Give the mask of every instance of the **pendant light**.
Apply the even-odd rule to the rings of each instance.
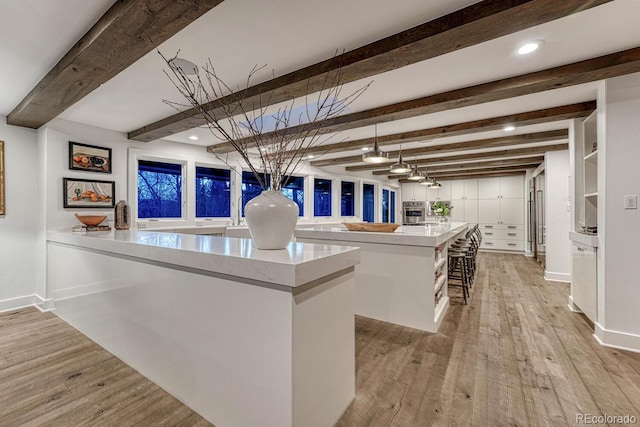
[[[411,167],[407,163],[403,162],[402,153],[402,148],[400,143],[400,149],[398,162],[390,166],[390,172],[393,173],[407,173],[411,172]]]
[[[413,181],[420,181],[424,179],[424,176],[418,172],[418,168],[417,164],[418,163],[414,164],[414,167],[407,179]]]
[[[428,168],[425,172],[424,177],[425,179],[421,182],[418,184],[425,186],[429,188],[432,186],[433,182],[433,180],[429,179],[428,174]]]
[[[442,187],[440,183],[435,180],[435,178],[434,177],[431,185],[430,188],[440,188]]]
[[[373,150],[367,152],[362,155],[362,160],[367,163],[384,163],[389,161],[389,154],[379,149],[378,143],[377,132],[377,123],[375,126],[375,131],[374,146]]]

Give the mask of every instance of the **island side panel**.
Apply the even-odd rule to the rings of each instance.
[[[54,293],[57,315],[216,425],[269,426],[292,426],[292,338],[293,298],[291,293],[144,263],[131,259],[48,242],[48,276]]]
[[[354,291],[355,277],[354,268],[352,267],[308,290],[294,294],[293,325],[293,378],[294,426],[319,427],[334,425],[355,396],[355,340]]]
[[[355,306],[356,314],[392,323],[436,333],[434,291],[434,247],[422,246],[408,246],[393,244],[370,243],[351,241],[339,241],[343,245],[361,247],[361,263],[355,267]],[[299,242],[325,244],[329,241],[309,238],[297,238]]]

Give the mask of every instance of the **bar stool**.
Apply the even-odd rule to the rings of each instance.
[[[470,283],[469,276],[468,255],[464,249],[450,248],[448,252],[448,286],[454,286],[462,288],[464,304],[466,305],[469,294]],[[459,282],[460,283],[452,283],[452,279]]]

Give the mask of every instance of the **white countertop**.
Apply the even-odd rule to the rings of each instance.
[[[250,239],[244,239],[184,234],[149,230],[131,230],[123,231],[113,230],[109,232],[95,232],[84,234],[77,234],[70,231],[51,231],[47,233],[47,241],[143,259],[160,263],[202,270],[207,272],[280,285],[293,288],[353,266],[360,262],[360,248],[341,246],[290,242],[286,249],[278,250],[257,250]]]
[[[569,239],[576,242],[589,246],[594,247],[598,247],[598,235],[591,235],[577,232],[569,231]]]
[[[458,233],[467,228],[468,223],[464,222],[451,222],[444,225],[431,226],[401,226],[392,233],[349,231],[345,227],[327,226],[319,225],[309,229],[296,229],[295,234],[296,238],[304,238],[321,240],[388,244],[391,245],[420,246],[433,247],[442,244]]]

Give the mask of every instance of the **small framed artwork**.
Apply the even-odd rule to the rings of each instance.
[[[5,215],[5,182],[4,161],[4,142],[0,140],[0,215]]]
[[[104,181],[68,178],[63,178],[63,204],[64,208],[113,208],[115,205],[114,199],[115,195],[115,181]]]
[[[69,169],[76,170],[80,170],[92,172],[111,173],[112,153],[112,149],[101,147],[83,144],[75,142],[69,141]]]

